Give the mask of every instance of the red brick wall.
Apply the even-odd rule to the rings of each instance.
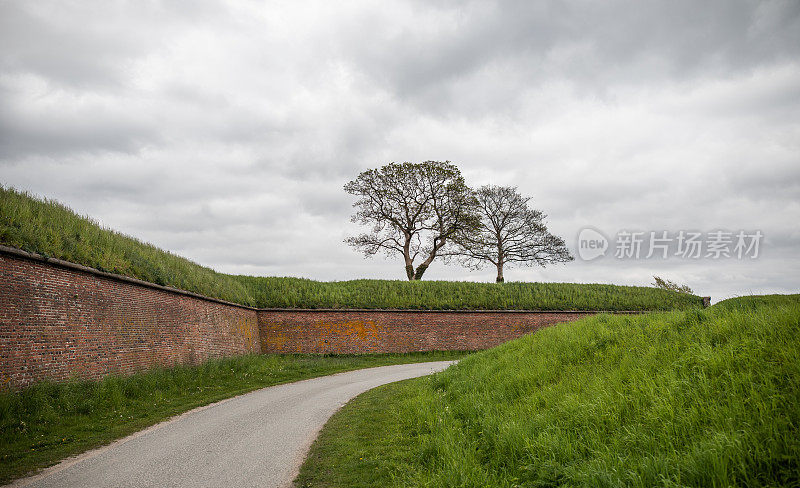
[[[43,379],[62,380],[73,378],[96,379],[111,373],[128,374],[155,366],[201,363],[207,359],[253,353],[364,353],[442,350],[477,350],[491,347],[552,324],[579,319],[597,312],[431,311],[350,310],[258,310],[51,259],[0,246],[0,386],[23,386]]]
[[[201,298],[155,286],[148,286],[118,279],[75,266],[67,267],[0,251],[0,385],[23,386],[42,379],[62,380],[72,378],[96,379],[110,373],[127,374],[151,367],[199,363],[210,358],[260,352],[256,310]]]
[[[337,353],[398,352],[441,350],[477,350],[489,348],[547,326],[562,322],[573,321],[597,312],[532,312],[498,311],[475,312],[457,311],[326,310],[259,310],[258,315],[262,348],[263,353]]]

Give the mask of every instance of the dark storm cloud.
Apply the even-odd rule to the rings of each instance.
[[[333,279],[403,276],[398,263],[380,258],[365,261],[341,242],[359,229],[349,222],[352,199],[341,186],[365,169],[392,161],[451,160],[459,165],[471,184],[516,185],[549,215],[550,228],[573,243],[581,227],[590,225],[612,234],[621,229],[762,229],[767,237],[764,258],[750,262],[595,262],[506,272],[510,279],[648,284],[655,273],[715,295],[753,290],[786,291],[799,288],[800,260],[796,254],[800,213],[800,3],[794,1],[502,2],[229,2],[0,2],[0,182],[63,201],[106,225],[226,271]],[[491,271],[473,273],[439,264],[430,268],[430,278],[491,280]]]

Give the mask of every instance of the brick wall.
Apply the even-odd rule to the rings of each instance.
[[[260,310],[258,314],[262,351],[266,353],[336,353],[401,352],[441,350],[477,350],[489,348],[547,326],[562,322],[573,321],[598,312],[452,311],[354,310],[281,310]]]
[[[256,310],[208,299],[129,279],[124,279],[55,260],[46,261],[33,255],[26,259],[25,253],[0,252],[0,385],[23,386],[42,379],[63,380],[71,378],[96,379],[110,373],[127,374],[151,367],[199,363],[212,358],[260,352]]]
[[[110,373],[128,374],[152,367],[200,363],[208,359],[251,353],[366,353],[442,350],[477,350],[491,347],[552,324],[576,320],[596,312],[344,310],[259,310],[31,254],[0,245],[0,386],[24,386],[40,380],[97,379]]]

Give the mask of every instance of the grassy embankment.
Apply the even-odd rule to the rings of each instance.
[[[752,297],[728,300],[708,309],[632,316],[601,315],[566,325],[557,325],[462,360],[458,365],[434,376],[383,386],[355,399],[330,420],[314,445],[297,481],[299,486],[320,487],[426,486],[430,487],[601,486],[800,486],[800,295]]]
[[[92,220],[78,215],[58,202],[37,199],[15,190],[0,187],[0,244],[6,245],[95,268],[242,304],[259,307],[324,308],[475,309],[517,309],[640,310],[667,310],[701,308],[699,297],[654,288],[591,284],[547,283],[483,283],[426,281],[411,283],[405,281],[361,280],[338,282],[323,282],[294,278],[232,276],[217,272],[133,238],[102,227]]]
[[[155,370],[126,377],[109,377],[98,382],[41,383],[16,392],[0,392],[0,483],[53,463],[63,458],[109,442],[191,409],[263,387],[356,369],[394,364],[455,359],[465,354],[457,352],[433,352],[426,353],[338,356],[296,355],[254,355],[214,361],[198,366]]]

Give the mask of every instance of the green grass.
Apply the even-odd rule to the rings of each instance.
[[[0,186],[0,243],[5,245],[99,269],[246,305],[265,308],[387,308],[410,309],[511,309],[644,310],[665,310],[701,308],[699,297],[654,288],[595,284],[544,283],[490,283],[371,280],[324,282],[295,278],[234,276],[220,273],[131,237],[102,227],[90,218],[78,215],[60,203],[50,200],[41,200],[24,193]]]
[[[800,486],[800,295],[744,298],[725,301],[708,309],[629,316],[602,315],[550,328],[463,359],[457,366],[429,377],[387,385],[361,395],[332,418],[313,447],[296,483],[305,487],[422,486],[426,487],[673,486]]]
[[[80,264],[101,270],[190,291],[204,295],[247,305],[255,305],[251,293],[242,282],[235,277],[220,273],[136,239],[103,227],[88,217],[80,216],[67,207],[53,200],[41,200],[24,193],[0,186],[0,243],[27,251]]]
[[[339,282],[321,282],[296,278],[240,277],[245,283],[249,283],[256,302],[262,306],[288,308],[369,308],[432,309],[456,310],[461,309],[495,310],[500,309],[537,310],[635,310],[640,311],[702,308],[701,299],[696,296],[653,288],[599,284],[543,283],[484,283],[441,281],[420,281],[358,280]]]
[[[361,368],[426,361],[449,360],[464,356],[462,352],[430,352],[426,353],[327,356],[313,355],[254,355],[211,361],[199,366],[187,366],[150,371],[126,377],[108,377],[98,382],[41,383],[15,392],[0,392],[0,484],[68,457],[127,435],[187,410],[267,386]]]

